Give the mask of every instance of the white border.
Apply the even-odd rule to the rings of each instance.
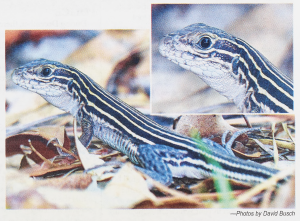
[[[175,0],[171,1],[133,0],[47,0],[1,0],[0,5],[0,26],[1,36],[0,53],[1,59],[0,66],[1,72],[0,79],[2,92],[0,97],[3,105],[1,111],[2,122],[5,121],[5,112],[4,108],[5,98],[5,40],[4,38],[6,29],[107,29],[151,29],[151,4],[164,3],[193,3],[197,4],[208,3],[294,3],[294,62],[294,82],[299,82],[299,44],[299,13],[298,0],[288,1],[229,1],[197,1],[191,0],[187,2]],[[196,209],[166,210],[119,210],[116,212],[109,210],[5,210],[5,124],[3,122],[0,126],[1,130],[0,167],[0,219],[5,220],[73,220],[151,220],[189,220],[187,221],[195,220],[228,219],[246,219],[249,217],[234,217],[229,214],[237,210]],[[299,91],[296,86],[295,91],[295,113],[298,113],[298,105]],[[291,219],[289,217],[269,217],[273,220]],[[300,211],[296,210],[296,217],[299,217]],[[298,131],[298,123],[296,123],[296,131]],[[293,221],[297,218],[292,217]],[[298,175],[295,180],[298,181]]]

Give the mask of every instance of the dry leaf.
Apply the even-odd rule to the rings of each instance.
[[[50,141],[55,139],[60,145],[62,145],[64,144],[65,134],[65,128],[62,126],[47,126],[45,127],[41,127],[37,128],[37,131],[41,136]]]
[[[28,140],[31,140],[32,145],[33,145],[38,152],[47,159],[50,159],[58,155],[56,148],[53,144],[49,144],[47,147],[48,140],[46,139],[34,132],[27,132],[29,133],[25,133],[12,136],[6,138],[6,155],[7,157],[12,156],[16,154],[23,154],[23,152],[19,145],[22,145],[29,146],[29,144]],[[41,158],[34,152],[31,152],[33,153],[26,155],[36,163],[41,163],[43,162]]]
[[[82,164],[80,163],[73,163],[74,159],[73,161],[66,161],[62,161],[66,164],[65,165],[61,164],[50,165],[44,164],[41,166],[37,165],[25,171],[31,175],[29,176],[36,177],[54,177],[59,175],[64,174],[68,172],[76,169],[77,170],[83,170]]]
[[[275,139],[277,146],[283,148],[291,150],[293,150],[294,152],[295,148],[295,143],[289,141],[277,139]],[[259,139],[260,142],[265,145],[269,145],[269,146],[273,145],[273,140],[270,138],[266,138],[264,139]],[[249,140],[249,145],[254,145],[257,143],[253,140]]]
[[[265,123],[273,122],[278,123],[286,121],[294,121],[295,119],[295,115],[287,114],[283,114],[279,115],[246,115],[250,123],[251,121],[252,126],[255,127],[258,125],[267,124]],[[238,126],[245,125],[245,120],[242,118],[235,118],[231,119],[226,119],[227,123],[233,126]]]
[[[233,151],[235,154],[237,156],[244,159],[258,158],[261,157],[261,153],[260,152],[256,152],[251,154],[247,154],[234,149],[233,150]]]
[[[146,182],[139,172],[134,169],[132,164],[129,163],[124,165],[108,184],[105,189],[104,192],[106,196],[116,198],[116,202],[115,207],[118,208],[131,208],[135,205],[141,202],[147,200],[151,200],[155,202],[156,198],[149,190]]]
[[[103,195],[101,191],[96,191],[82,190],[80,191],[72,189],[60,189],[48,187],[38,187],[36,190],[48,203],[57,207],[57,208],[64,209],[103,209],[112,208],[113,200],[107,198]]]
[[[67,177],[55,178],[54,178],[42,180],[38,180],[36,183],[36,186],[45,186],[57,188],[62,189],[86,189],[91,184],[92,180],[92,176],[89,174],[73,174]]]
[[[187,136],[191,136],[191,132],[196,129],[198,131],[199,131],[201,137],[207,137],[212,140],[216,142],[221,144],[221,138],[223,134],[227,131],[229,131],[233,133],[237,131],[238,131],[238,129],[233,127],[226,122],[223,118],[222,115],[185,115],[181,116],[176,125],[175,131],[179,133]],[[244,143],[248,141],[246,133],[241,135],[235,140],[237,140]],[[228,138],[229,140],[229,135]]]
[[[74,126],[74,133],[75,141],[77,152],[83,167],[86,170],[97,167],[97,166],[105,164],[104,163],[104,161],[100,159],[98,155],[94,155],[89,153],[88,151],[82,144],[79,140],[77,135],[77,131],[76,127],[77,123],[76,124],[76,119],[74,119],[73,128]]]

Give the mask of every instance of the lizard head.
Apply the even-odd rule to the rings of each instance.
[[[69,112],[74,113],[78,110],[79,106],[80,100],[76,93],[74,89],[74,79],[76,79],[75,69],[73,68],[55,61],[51,61],[44,59],[38,59],[18,68],[13,71],[12,75],[12,79],[14,83],[28,90],[36,93],[42,96],[46,100],[51,103],[55,106]]]
[[[12,79],[14,83],[26,89],[37,93],[43,96],[60,96],[66,89],[66,82],[70,81],[66,76],[60,75],[63,71],[65,66],[58,62],[51,61],[44,59],[39,59],[28,63],[14,70],[12,74]]]

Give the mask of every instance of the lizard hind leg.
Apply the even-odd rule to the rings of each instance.
[[[170,169],[163,159],[159,154],[155,152],[155,147],[158,146],[162,146],[160,145],[155,145],[143,144],[139,146],[138,150],[139,159],[141,167],[139,166],[135,167],[140,171],[151,177],[153,179],[167,186],[169,186],[173,181],[172,173]]]

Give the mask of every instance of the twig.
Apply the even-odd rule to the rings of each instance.
[[[242,115],[248,128],[252,128],[252,126],[247,116],[243,114],[244,115]]]
[[[293,143],[295,143],[294,139],[291,134],[289,130],[288,131],[287,123],[282,123],[282,126],[284,130],[287,134]]]
[[[52,162],[40,154],[33,146],[30,139],[28,141],[30,147],[33,151],[34,152],[39,156],[42,160],[50,165],[56,165],[56,164]]]
[[[55,142],[53,143],[52,143],[55,147],[59,148],[66,153],[72,156],[77,160],[79,160],[78,156],[76,156],[73,152],[68,150],[61,145]]]
[[[279,158],[278,151],[278,150],[275,138],[275,123],[272,123],[272,133],[273,145],[274,157],[274,161],[276,168],[278,165]]]
[[[290,169],[284,170],[276,174],[264,182],[257,185],[250,189],[244,193],[238,196],[235,203],[236,205],[237,206],[243,203],[259,193],[264,190],[270,188],[270,186],[275,186],[278,181],[290,175],[294,174],[295,168],[288,168]]]
[[[271,200],[272,193],[275,189],[274,185],[273,187],[272,185],[270,188],[266,190],[266,192],[263,197],[261,205],[261,208],[268,208],[270,204]]]

